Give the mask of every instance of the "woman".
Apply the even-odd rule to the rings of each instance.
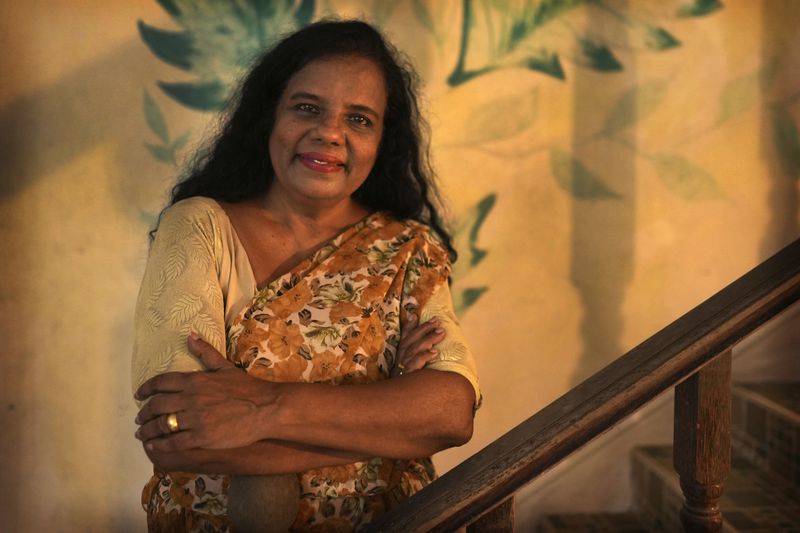
[[[195,165],[191,175],[174,188],[171,206],[164,211],[152,247],[137,306],[133,377],[137,400],[149,400],[137,415],[138,435],[157,472],[142,492],[150,530],[228,530],[228,493],[231,476],[298,473],[297,510],[289,522],[296,531],[349,531],[359,527],[431,482],[435,476],[429,456],[447,447],[461,445],[471,438],[473,410],[480,398],[472,359],[453,314],[447,281],[454,252],[431,198],[431,175],[421,143],[414,79],[377,31],[363,22],[319,22],[288,36],[264,56],[245,79],[233,112],[213,146]]]

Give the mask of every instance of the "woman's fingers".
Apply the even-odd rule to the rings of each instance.
[[[168,394],[155,396],[154,398],[142,407],[136,417],[135,422],[141,425],[161,415],[166,415],[184,410],[188,407],[187,403],[182,396]]]
[[[192,373],[174,372],[169,372],[152,377],[141,385],[134,395],[137,400],[144,400],[156,394],[181,392],[185,390],[187,383],[187,377]],[[199,337],[196,333],[192,332],[187,339],[187,344],[190,352],[197,356],[208,370],[213,371],[231,368],[235,368],[235,364],[228,360],[211,345]]]
[[[404,373],[408,373],[408,372],[421,369],[425,367],[427,363],[434,359],[438,356],[438,350],[433,349],[418,352],[414,355],[407,359],[407,361],[404,365]]]
[[[430,350],[445,338],[446,332],[441,328],[437,326],[433,326],[421,337],[417,338],[408,344],[405,351],[405,357],[412,358],[418,354]]]
[[[207,369],[213,371],[236,366],[210,344],[204,340],[195,332],[191,332],[187,339],[187,344],[190,352],[198,357]]]
[[[412,323],[411,318],[405,325],[401,334],[401,339],[399,345],[399,350],[406,350],[415,345],[439,327],[439,321],[436,319],[431,320],[422,324],[417,325],[415,320]]]
[[[438,354],[434,346],[445,338],[446,334],[437,318],[420,325],[416,325],[416,317],[412,315],[409,320],[404,326],[403,333],[398,348],[396,369],[405,373],[422,368],[430,361],[435,358]]]
[[[152,377],[143,383],[135,393],[134,396],[137,400],[144,400],[156,394],[163,393],[179,392],[183,390],[185,386],[185,381],[186,373],[176,372],[169,372]]]
[[[136,438],[144,442],[169,435],[169,434],[190,429],[192,426],[186,412],[179,412],[158,416],[142,424],[135,434]],[[169,415],[174,415],[174,421],[178,424],[174,430],[170,425]]]

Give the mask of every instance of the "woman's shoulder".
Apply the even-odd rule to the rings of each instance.
[[[393,231],[399,234],[403,234],[417,236],[421,237],[434,235],[431,228],[425,223],[409,218],[400,218],[389,212],[383,211],[372,214],[368,218],[372,220],[387,231]]]
[[[163,213],[162,218],[162,222],[169,221],[188,221],[218,224],[220,220],[225,218],[223,209],[217,201],[211,198],[199,196],[195,196],[181,200],[166,208]]]
[[[223,226],[227,219],[223,209],[217,201],[207,197],[195,196],[178,201],[164,210],[158,225],[158,232],[176,233],[184,230],[188,231],[192,228],[199,229],[204,233],[213,234],[215,229]]]
[[[418,220],[407,218],[398,218],[388,213],[381,213],[381,218],[384,224],[384,230],[395,232],[395,236],[399,237],[410,245],[415,251],[424,251],[427,255],[441,256],[448,259],[445,261],[449,263],[449,255],[446,246],[429,225]]]
[[[164,212],[164,216],[168,215],[173,217],[178,216],[182,218],[186,218],[212,215],[217,216],[224,211],[219,203],[212,198],[200,196],[195,196],[183,199],[167,207]]]

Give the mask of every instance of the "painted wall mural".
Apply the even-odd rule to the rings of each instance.
[[[5,341],[0,363],[0,491],[0,514],[11,531],[141,531],[143,515],[137,499],[150,467],[133,436],[135,407],[129,393],[131,316],[147,253],[147,234],[185,162],[213,133],[216,118],[244,69],[282,33],[326,16],[361,17],[379,25],[416,66],[423,82],[423,109],[430,123],[433,160],[460,255],[453,272],[453,291],[461,321],[477,358],[485,399],[470,444],[435,456],[439,471],[446,471],[800,235],[800,1],[782,0],[155,0],[148,2],[51,0],[46,3],[0,3],[4,44],[15,51],[4,58],[4,82],[0,86],[0,237],[6,250],[0,263],[0,337]],[[593,479],[559,475],[520,495],[517,512],[521,529],[531,529],[540,513],[565,509],[593,511],[626,505],[625,473],[612,469],[607,447],[601,459],[591,456],[577,460],[590,476],[622,480],[613,494],[593,492]],[[796,369],[770,363],[762,371],[784,376]]]
[[[658,52],[682,45],[679,40],[660,24],[669,18],[706,16],[723,7],[718,0],[664,3],[655,11],[651,5],[642,13],[622,0],[480,1],[462,0],[460,16],[462,20],[457,62],[446,79],[449,86],[457,86],[500,68],[522,68],[563,80],[562,56],[577,65],[600,72],[618,72],[625,68],[613,51],[615,46]],[[193,110],[221,112],[241,72],[281,34],[314,21],[317,4],[314,0],[219,2],[161,0],[157,1],[182,30],[163,30],[139,20],[138,27],[141,38],[155,56],[172,66],[193,74],[195,81],[157,81],[158,87],[175,102]],[[661,104],[668,90],[669,79],[661,78],[626,90],[608,111],[601,128],[573,141],[573,146],[607,139],[651,163],[668,189],[690,201],[721,196],[715,177],[676,152],[645,153],[620,135]],[[539,98],[537,92],[494,101],[465,124],[480,134],[468,143],[477,147],[511,137],[535,126]],[[457,310],[462,314],[489,288],[485,286],[461,288],[459,280],[466,270],[477,265],[487,253],[476,245],[479,229],[495,203],[495,193],[490,193],[453,223],[463,261],[455,268],[455,293]],[[549,152],[551,175],[558,185],[575,198],[601,200],[622,197],[569,151],[556,145],[535,147]],[[173,139],[162,111],[147,90],[142,103],[147,124],[159,142],[145,144],[153,158],[177,166],[176,152],[185,146],[191,132],[184,132]],[[759,76],[753,74],[731,81],[720,97],[719,123],[745,110],[756,93],[750,85],[759,83]],[[411,3],[414,17],[433,48],[444,46],[443,15],[452,16],[452,10],[415,0]],[[373,2],[368,17],[383,26],[398,6],[400,1]],[[592,25],[580,30],[569,18],[570,12],[581,9],[591,11]],[[797,141],[797,129],[784,112],[781,121],[786,144]],[[496,116],[507,116],[513,110],[513,123],[495,121]],[[321,13],[325,16],[337,13],[329,1]],[[143,213],[144,220],[155,220],[153,213]]]

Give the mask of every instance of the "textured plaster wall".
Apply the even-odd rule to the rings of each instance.
[[[472,443],[436,456],[440,471],[447,470],[798,236],[800,45],[800,3],[789,1],[730,1],[702,16],[677,16],[680,6],[715,5],[711,2],[607,1],[608,11],[582,5],[559,12],[546,24],[528,31],[513,50],[504,47],[514,22],[527,19],[521,2],[497,3],[447,1],[345,2],[317,2],[314,14],[362,15],[383,25],[396,44],[410,54],[425,80],[425,102],[432,126],[435,161],[461,246],[462,261],[453,284],[462,306],[462,322],[478,360],[485,397]],[[199,71],[182,72],[153,56],[136,29],[137,20],[157,28],[178,29],[177,21],[155,2],[43,1],[0,4],[3,81],[0,85],[0,339],[0,494],[0,516],[10,531],[141,531],[144,523],[138,496],[150,468],[133,436],[135,407],[130,397],[129,370],[133,305],[146,256],[146,233],[178,169],[143,144],[171,145],[179,162],[209,128],[210,115],[190,109],[161,91],[155,82],[194,80]],[[530,504],[519,516],[532,522],[540,509],[624,507],[628,503],[625,471],[608,472],[596,457],[635,439],[603,441],[574,461],[591,474],[620,480],[618,492],[574,495],[586,478],[555,474],[546,480],[547,498],[532,488],[519,499]],[[464,38],[464,6],[474,7],[468,37]],[[154,107],[168,130],[166,143],[152,117]],[[149,123],[143,105],[145,90],[151,99]],[[186,131],[186,144],[174,143]]]

